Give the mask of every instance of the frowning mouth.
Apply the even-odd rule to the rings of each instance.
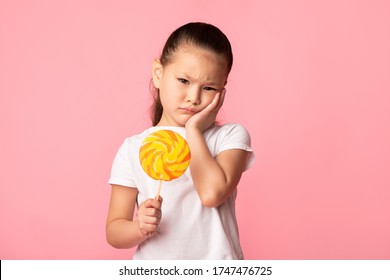
[[[187,107],[183,107],[185,108],[180,108],[180,110],[187,114],[193,114],[197,113],[197,110],[193,108]]]

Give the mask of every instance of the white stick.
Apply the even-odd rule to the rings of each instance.
[[[162,180],[160,180],[160,181],[157,194],[155,198],[157,201],[159,199],[161,190],[162,182]]]

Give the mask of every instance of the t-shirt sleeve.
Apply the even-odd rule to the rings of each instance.
[[[111,172],[109,180],[109,184],[121,185],[122,186],[133,187],[137,186],[134,180],[134,177],[132,165],[130,158],[130,148],[126,139],[119,149],[115,157],[112,165]]]
[[[237,124],[228,124],[223,127],[224,130],[223,135],[219,147],[220,147],[218,153],[226,150],[233,149],[241,149],[246,151],[250,153],[248,159],[247,164],[245,170],[249,169],[253,165],[255,158],[254,152],[251,146],[251,138],[249,133],[246,128],[241,125]]]

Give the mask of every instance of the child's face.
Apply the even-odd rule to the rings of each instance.
[[[192,46],[180,47],[174,54],[171,62],[163,67],[157,60],[153,66],[153,80],[155,87],[159,89],[161,102],[163,107],[163,112],[162,117],[158,125],[177,126],[184,126],[189,118],[196,113],[204,109],[207,105],[211,103],[217,92],[221,92],[226,83],[227,77],[227,63],[224,57],[208,50]]]

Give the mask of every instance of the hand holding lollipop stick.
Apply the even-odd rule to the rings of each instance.
[[[170,181],[179,177],[185,172],[188,167],[190,161],[191,155],[189,147],[184,138],[179,134],[170,130],[158,130],[148,135],[144,140],[140,148],[139,157],[140,163],[144,171],[152,178],[160,181],[156,198],[157,200],[160,196],[162,181]]]

